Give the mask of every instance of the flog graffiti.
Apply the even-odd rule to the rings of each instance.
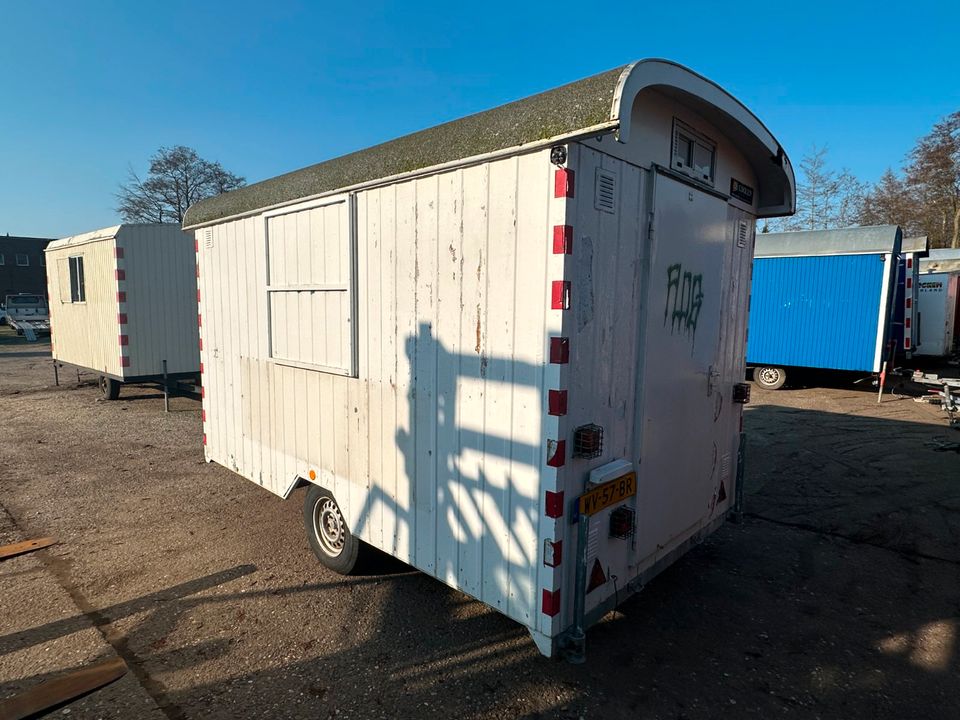
[[[704,296],[702,290],[702,273],[693,274],[689,271],[683,271],[682,264],[678,263],[669,266],[667,270],[668,278],[666,300],[664,315],[664,327],[670,319],[671,334],[681,331],[689,335],[692,343],[695,343],[695,334]]]

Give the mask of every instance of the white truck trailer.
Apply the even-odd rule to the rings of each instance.
[[[920,261],[920,274],[918,278],[918,301],[921,342],[916,354],[924,356],[945,357],[957,352],[960,342],[960,249],[936,249],[930,251],[930,256]]]
[[[104,398],[117,399],[123,383],[157,383],[168,391],[181,382],[199,380],[200,365],[194,239],[175,224],[122,224],[50,242],[46,249],[52,333],[51,342],[55,366],[66,364],[98,373]]]
[[[716,84],[668,60],[645,60],[512,103],[200,202],[189,209],[183,227],[196,233],[201,325],[205,455],[282,497],[307,484],[304,519],[312,547],[322,562],[343,573],[353,569],[361,543],[374,545],[526,625],[542,653],[582,657],[585,629],[724,522],[739,491],[744,352],[755,220],[794,212],[794,173],[780,144],[750,111]]]

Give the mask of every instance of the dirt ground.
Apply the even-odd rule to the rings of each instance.
[[[83,718],[516,718],[958,718],[960,712],[960,454],[939,446],[960,440],[937,408],[888,395],[879,406],[870,387],[844,385],[755,393],[744,422],[749,435],[745,523],[725,526],[588,634],[588,663],[579,667],[541,658],[522,628],[483,605],[387,558],[369,575],[344,579],[323,569],[310,553],[301,522],[302,491],[284,503],[222,467],[202,462],[199,403],[176,398],[168,415],[154,389],[125,388],[118,402],[101,402],[93,377],[64,373],[55,388],[47,344],[30,345],[2,330],[0,340],[0,543],[52,534],[60,544],[0,564],[0,700],[68,668],[119,654],[132,670],[119,682],[56,712]]]

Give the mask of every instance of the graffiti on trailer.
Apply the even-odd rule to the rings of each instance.
[[[678,263],[668,266],[667,271],[667,290],[664,317],[664,327],[670,320],[671,334],[681,331],[690,336],[691,343],[695,343],[695,334],[704,296],[702,290],[702,273],[693,274],[689,271],[683,271],[682,264]]]

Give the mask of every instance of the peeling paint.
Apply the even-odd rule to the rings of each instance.
[[[594,313],[593,248],[591,237],[583,236],[576,241],[577,253],[575,263],[575,276],[572,293],[575,305],[575,313],[578,330],[582,331],[593,319]]]
[[[476,308],[477,315],[476,324],[476,341],[475,352],[479,355],[481,351],[481,307],[479,302]]]

